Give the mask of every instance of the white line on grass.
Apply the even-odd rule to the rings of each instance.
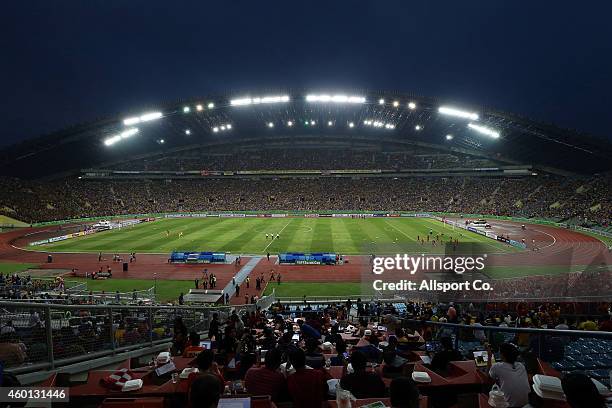
[[[416,242],[416,239],[412,237],[411,237],[403,231],[393,225],[386,220],[385,221],[386,225],[387,224],[404,235],[412,241]]]
[[[272,238],[269,244],[261,251],[265,253],[269,246],[274,242],[274,238]],[[292,221],[291,219],[281,230],[277,232],[277,235],[281,235],[280,234]]]

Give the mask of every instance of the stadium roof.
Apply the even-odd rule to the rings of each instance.
[[[482,106],[471,106],[407,94],[384,92],[335,92],[313,91],[303,92],[279,90],[268,92],[241,93],[203,97],[136,110],[122,115],[79,125],[14,145],[0,151],[0,175],[30,178],[41,178],[129,160],[135,157],[208,145],[233,149],[237,147],[296,146],[305,141],[311,146],[324,146],[333,140],[349,148],[356,143],[368,143],[384,150],[418,145],[490,158],[515,164],[530,164],[541,169],[557,169],[573,173],[590,174],[611,170],[612,144],[605,140]]]

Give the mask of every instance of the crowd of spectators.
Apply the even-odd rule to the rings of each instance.
[[[495,161],[489,159],[455,153],[440,153],[433,150],[421,148],[408,152],[384,152],[371,150],[315,149],[279,149],[237,152],[233,153],[214,153],[208,148],[200,148],[130,161],[111,166],[113,170],[148,171],[233,171],[256,170],[302,170],[377,169],[384,170],[468,168],[495,166]]]
[[[576,220],[581,224],[608,227],[612,216],[612,180],[611,176],[588,179],[572,179],[536,176],[524,178],[344,178],[275,179],[232,179],[95,181],[73,179],[47,183],[10,179],[0,179],[0,213],[28,222],[123,214],[188,211],[293,210],[431,211],[545,218],[555,220]]]
[[[491,384],[498,383],[511,406],[539,406],[529,384],[528,375],[538,371],[533,363],[538,357],[549,361],[552,356],[538,343],[549,339],[535,334],[501,332],[490,334],[486,327],[549,328],[572,330],[612,330],[609,312],[599,320],[589,317],[574,320],[565,318],[559,305],[543,304],[521,311],[487,311],[473,305],[418,303],[409,302],[401,316],[393,305],[358,300],[354,303],[350,301],[336,304],[305,305],[301,308],[276,303],[268,314],[259,311],[241,316],[234,314],[209,336],[214,343],[214,350],[202,350],[197,360],[201,373],[214,376],[215,389],[221,390],[226,380],[243,380],[248,392],[254,395],[268,395],[276,402],[292,401],[294,407],[314,407],[333,397],[327,383],[336,367],[342,371],[338,389],[350,392],[356,398],[390,398],[392,407],[417,407],[419,392],[414,382],[405,374],[414,362],[412,351],[430,358],[429,368],[442,376],[449,375],[450,363],[474,358],[474,352],[486,350],[490,356],[495,355],[498,362],[493,364],[490,357],[485,372]],[[435,406],[448,406],[455,402],[453,393],[429,395]],[[468,326],[460,329],[432,326],[424,321],[459,323]],[[174,353],[182,354],[189,343],[180,336],[175,342]],[[192,389],[192,400],[198,396],[198,389]],[[193,346],[200,341],[196,335]]]

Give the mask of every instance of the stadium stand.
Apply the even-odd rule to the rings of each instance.
[[[587,179],[569,179],[557,177],[533,177],[516,179],[480,178],[332,178],[319,178],[296,181],[289,179],[235,179],[167,180],[96,181],[68,179],[57,182],[40,182],[0,178],[0,212],[30,223],[35,222],[117,214],[131,214],[182,211],[233,210],[365,210],[430,211],[548,218],[557,221],[572,219],[578,224],[608,226],[612,215],[612,177],[608,176]]]

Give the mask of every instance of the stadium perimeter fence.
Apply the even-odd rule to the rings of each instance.
[[[202,334],[207,332],[213,313],[217,313],[221,321],[225,321],[234,312],[240,314],[253,312],[262,306],[267,307],[275,301],[275,296],[262,297],[257,304],[237,306],[140,306],[114,305],[78,305],[0,301],[0,345],[8,343],[18,344],[23,353],[15,353],[3,362],[5,370],[18,374],[23,374],[56,369],[60,367],[131,351],[170,343],[173,336],[173,324],[176,317],[181,317],[189,332],[194,331]]]

